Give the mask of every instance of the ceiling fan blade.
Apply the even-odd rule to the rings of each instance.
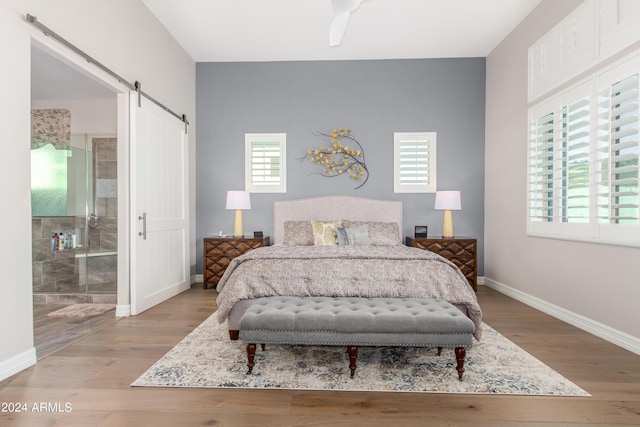
[[[332,5],[334,13],[343,12],[351,12],[355,10],[359,5],[361,0],[332,0]]]
[[[329,43],[330,47],[334,47],[340,44],[345,33],[348,22],[350,16],[350,12],[342,12],[340,13],[335,13],[332,21],[330,27],[330,39]]]
[[[334,12],[333,18],[330,27],[330,41],[329,43],[330,47],[338,46],[341,42],[346,30],[350,15],[354,11],[359,7],[361,0],[332,0],[332,5]]]

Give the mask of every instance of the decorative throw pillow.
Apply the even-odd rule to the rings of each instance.
[[[348,245],[350,244],[348,235],[346,229],[343,227],[337,227],[336,229],[336,233],[338,245]]]
[[[355,227],[348,228],[340,227],[336,228],[337,241],[339,245],[370,245],[371,243],[368,227],[366,224]]]
[[[343,225],[346,227],[351,228],[357,227],[363,225],[367,225],[368,227],[371,245],[377,246],[402,245],[398,224],[394,222],[361,221],[343,221]]]
[[[314,235],[312,226],[310,221],[285,221],[284,226],[283,246],[307,246],[314,245]]]
[[[342,227],[342,221],[331,221],[327,222],[315,221],[310,221],[313,229],[314,245],[333,245],[337,244],[336,232],[336,228]]]

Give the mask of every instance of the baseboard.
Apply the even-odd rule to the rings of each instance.
[[[21,353],[5,361],[0,362],[0,381],[10,377],[15,374],[36,364],[37,360],[35,347],[31,348],[31,349]]]
[[[127,304],[125,305],[117,305],[116,307],[116,311],[115,316],[118,317],[127,317],[131,315],[131,305]]]
[[[640,355],[640,339],[618,330],[543,300],[518,290],[489,278],[485,278],[484,283],[487,286],[497,291],[556,318],[610,342],[634,353]]]
[[[477,285],[485,285],[485,277],[483,276],[477,276],[477,277],[476,281]]]

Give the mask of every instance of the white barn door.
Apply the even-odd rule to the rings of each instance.
[[[184,123],[143,97],[142,105],[138,107],[138,94],[132,91],[130,99],[131,125],[131,213],[132,217],[131,238],[131,314],[136,315],[189,288],[190,284],[189,266],[188,157],[187,137]]]

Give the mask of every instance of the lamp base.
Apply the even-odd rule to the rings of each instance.
[[[235,217],[234,226],[233,237],[244,237],[243,224],[242,211],[240,210],[235,210]]]
[[[445,238],[453,238],[454,236],[453,224],[452,217],[452,211],[450,210],[445,210],[444,212],[442,237]]]

